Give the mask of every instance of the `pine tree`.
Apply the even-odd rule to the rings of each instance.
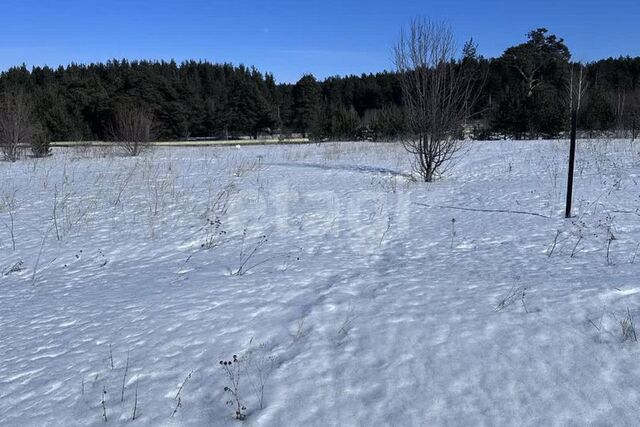
[[[320,105],[321,101],[319,84],[313,75],[305,75],[297,82],[293,90],[294,104],[294,122],[296,130],[301,132],[305,138],[318,119],[320,111]]]

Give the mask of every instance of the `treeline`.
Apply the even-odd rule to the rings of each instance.
[[[6,92],[19,87],[30,97],[36,116],[52,140],[84,140],[107,139],[115,113],[122,105],[137,105],[153,113],[158,139],[182,139],[200,137],[227,138],[247,136],[299,134],[315,138],[350,139],[385,139],[398,137],[405,132],[402,92],[397,73],[387,72],[359,76],[333,77],[318,82],[312,75],[303,76],[296,84],[277,84],[273,76],[248,67],[190,61],[181,63],[169,62],[113,60],[106,63],[85,65],[75,64],[55,69],[48,67],[16,67],[0,74],[0,92]],[[502,134],[518,138],[544,136],[553,138],[567,129],[569,114],[568,100],[571,81],[580,75],[580,68],[572,63],[569,49],[560,38],[541,29],[530,32],[523,43],[507,49],[500,58],[484,58],[478,55],[473,41],[466,44],[460,61],[466,61],[478,76],[476,80],[483,88],[469,124],[478,139]],[[640,58],[625,57],[584,64],[582,72],[586,89],[579,116],[580,129],[600,132],[630,130],[640,125]]]

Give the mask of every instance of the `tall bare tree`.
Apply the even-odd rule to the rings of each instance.
[[[585,65],[579,62],[574,64],[569,65],[570,69],[569,78],[567,83],[569,110],[571,112],[575,111],[580,111],[587,93],[588,87],[588,83],[586,77]]]
[[[629,123],[631,130],[631,136],[632,142],[636,140],[638,133],[637,129],[640,124],[640,88],[636,88],[631,98]]]
[[[415,156],[415,169],[426,182],[433,181],[436,176],[444,172],[456,154],[463,147],[462,130],[480,94],[481,85],[467,62],[457,60],[457,50],[453,31],[447,23],[435,22],[422,18],[412,20],[408,31],[403,30],[399,40],[393,50],[396,69],[399,73],[410,137],[404,140],[405,148]]]
[[[31,145],[36,134],[37,128],[30,99],[26,93],[20,88],[6,90],[0,97],[0,150],[5,160],[11,161],[15,161],[19,159],[25,147]]]
[[[114,111],[114,118],[110,130],[111,136],[114,142],[124,150],[127,155],[136,156],[146,149],[150,147],[151,143],[155,136],[155,125],[153,115],[148,109],[134,104],[123,104],[116,107]]]

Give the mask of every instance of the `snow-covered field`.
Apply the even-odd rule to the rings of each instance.
[[[477,142],[446,177],[430,185],[409,180],[410,160],[398,145],[364,143],[228,148],[160,148],[139,158],[124,158],[89,149],[56,149],[52,158],[0,165],[0,426],[164,425],[359,426],[464,426],[637,425],[640,415],[640,345],[623,326],[627,315],[640,319],[640,153],[626,141],[584,141],[578,147],[573,220],[563,219],[567,142]],[[234,380],[247,418],[235,421]],[[220,361],[233,359],[230,379]]]

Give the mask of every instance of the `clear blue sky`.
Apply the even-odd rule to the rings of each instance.
[[[622,55],[640,56],[640,0],[324,0],[181,0],[0,0],[0,71],[19,64],[55,66],[72,62],[86,63],[116,58],[141,59],[204,59],[214,62],[244,63],[273,73],[278,81],[294,82],[304,73],[313,72],[317,77],[379,71],[392,68],[390,49],[402,26],[414,16],[420,15],[449,21],[461,42],[473,36],[480,45],[479,52],[486,56],[498,56],[508,47],[524,40],[524,34],[535,27],[546,27],[565,39],[576,59],[589,60]]]

